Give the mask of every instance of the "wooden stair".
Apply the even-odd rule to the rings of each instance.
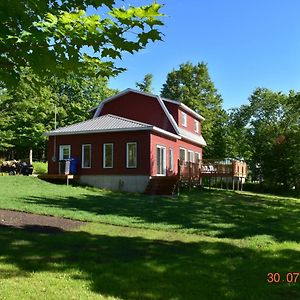
[[[154,176],[152,177],[151,177],[145,190],[144,194],[151,195],[173,195],[176,193],[176,189],[178,182],[178,177],[176,176]]]

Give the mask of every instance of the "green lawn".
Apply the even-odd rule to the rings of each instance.
[[[44,234],[0,227],[0,299],[176,299],[300,299],[300,277],[297,283],[267,283],[267,272],[279,272],[282,276],[288,272],[300,272],[300,199],[295,199],[225,191],[196,191],[183,193],[179,198],[148,197],[141,195],[114,193],[100,190],[49,184],[32,177],[15,177],[5,176],[0,178],[0,208],[19,210],[72,218],[91,222],[77,230],[61,234]]]

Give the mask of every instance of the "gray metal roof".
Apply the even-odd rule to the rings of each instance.
[[[46,136],[62,135],[75,134],[94,133],[99,132],[125,131],[140,130],[149,130],[153,128],[153,126],[148,124],[113,115],[109,114],[95,118],[82,122],[71,125],[64,127],[59,128],[55,130],[45,133]]]
[[[208,145],[207,144],[202,135],[198,135],[194,134],[193,133],[186,130],[180,127],[178,127],[181,138],[182,137],[199,144],[204,146]]]

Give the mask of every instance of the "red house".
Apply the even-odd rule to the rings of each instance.
[[[204,118],[181,102],[162,98],[154,95],[130,89],[128,89],[101,102],[99,106],[91,111],[94,115],[92,119],[83,122],[60,128],[45,134],[49,137],[49,143],[48,174],[57,174],[61,172],[59,161],[71,158],[76,158],[78,162],[77,174],[81,183],[114,190],[118,190],[144,192],[151,178],[161,178],[176,175],[178,158],[185,161],[196,162],[202,158],[202,147],[206,145],[201,133],[201,123]]]

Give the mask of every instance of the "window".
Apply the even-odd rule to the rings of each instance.
[[[199,131],[199,121],[195,120],[194,121],[194,131],[198,133]]]
[[[194,152],[189,150],[188,153],[188,161],[190,162],[194,162]]]
[[[59,160],[62,160],[69,159],[71,155],[71,146],[69,145],[60,145]]]
[[[182,126],[187,127],[187,117],[186,113],[182,112],[181,111],[182,121]]]
[[[129,168],[137,168],[137,143],[135,142],[130,142],[126,144],[126,167]]]
[[[82,168],[91,168],[91,144],[83,144],[82,147]]]
[[[157,145],[156,148],[156,165],[157,175],[166,175],[166,148],[163,146]]]
[[[182,148],[180,148],[180,160],[182,161],[186,161],[186,149]]]
[[[113,168],[113,144],[111,143],[107,143],[103,144],[103,168]]]
[[[173,161],[174,163],[173,149],[171,148],[169,148],[169,170],[172,171],[173,171]]]
[[[201,158],[200,157],[200,153],[196,152],[195,153],[195,163],[199,163],[199,162]]]

